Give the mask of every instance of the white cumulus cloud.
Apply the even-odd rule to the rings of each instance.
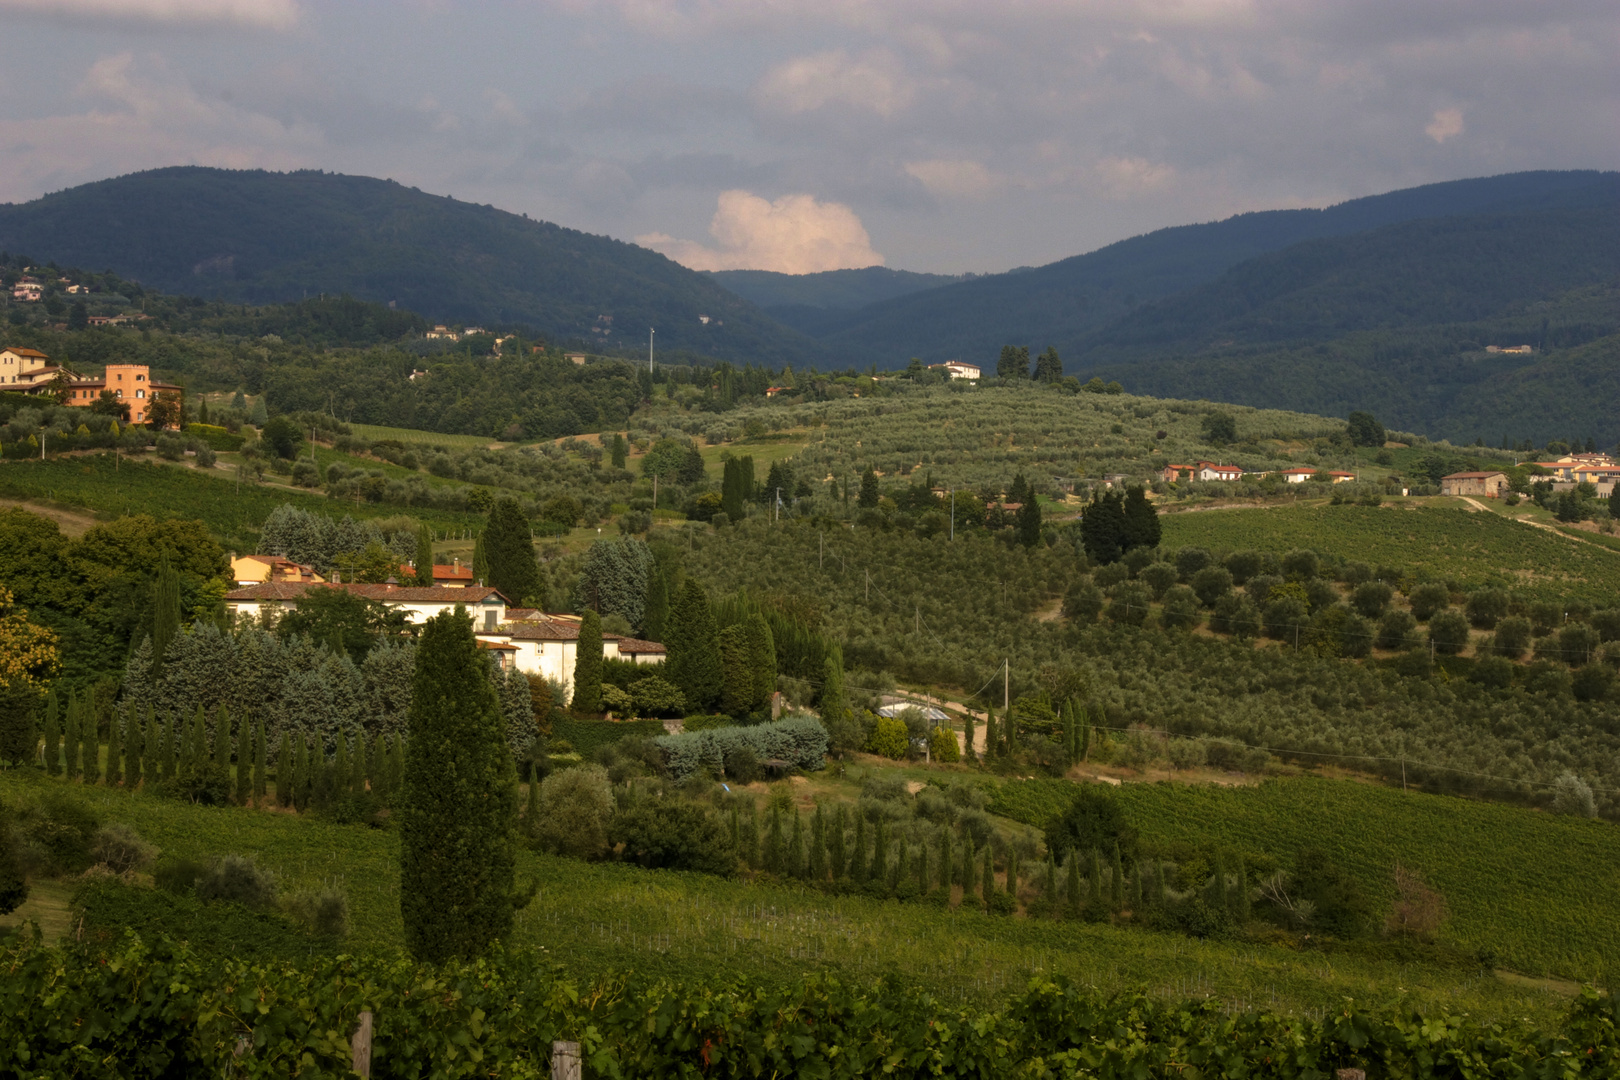
[[[1427,136],[1437,144],[1441,144],[1449,139],[1464,133],[1464,123],[1462,111],[1457,108],[1445,108],[1434,111],[1431,121],[1424,129]]]
[[[884,257],[874,250],[862,221],[848,206],[834,202],[821,202],[807,194],[791,194],[771,201],[741,189],[722,191],[710,228],[716,247],[655,232],[636,237],[636,242],[659,252],[694,270],[756,269],[801,274],[884,264]]]
[[[301,10],[295,0],[0,0],[0,10],[78,22],[145,22],[171,24],[235,24],[283,30],[298,24]]]

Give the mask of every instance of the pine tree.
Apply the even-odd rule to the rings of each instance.
[[[829,854],[831,875],[834,880],[847,880],[849,873],[845,836],[846,820],[844,808],[841,803],[835,810],[829,840]]]
[[[857,887],[864,887],[868,878],[868,870],[866,824],[866,817],[857,811],[854,841],[850,870],[850,878]]]
[[[655,565],[649,569],[647,580],[647,592],[644,607],[643,621],[640,631],[642,637],[650,641],[663,642],[668,626],[670,602],[667,585],[660,570]]]
[[[419,525],[416,538],[415,583],[418,587],[432,587],[434,583],[433,576],[433,534],[431,528],[424,523]]]
[[[62,756],[62,733],[59,700],[55,691],[51,689],[46,698],[46,717],[44,731],[44,762],[47,773],[52,776],[59,776],[63,773]]]
[[[109,709],[109,726],[106,770],[104,779],[108,787],[122,785],[124,768],[123,763],[124,754],[122,732],[122,723],[115,706]]]
[[[416,958],[433,963],[476,956],[509,933],[519,899],[516,893],[513,836],[516,812],[516,780],[498,700],[466,614],[453,610],[426,620],[417,649],[400,818],[401,906],[407,945]]]
[[[265,725],[262,717],[257,720],[254,729],[252,786],[251,793],[255,806],[264,807],[268,790],[267,775],[267,754]]]
[[[246,805],[253,793],[253,776],[254,764],[252,748],[252,727],[245,712],[238,726],[235,757],[236,772],[235,801],[240,805]]]
[[[688,709],[694,712],[711,709],[719,700],[723,687],[722,670],[714,617],[706,593],[695,579],[686,578],[672,614],[667,640],[666,678],[680,688],[685,696]]]
[[[80,741],[80,711],[77,697],[74,693],[69,698],[66,710],[66,719],[63,744],[67,780],[71,781],[79,778],[81,768]]]
[[[1068,906],[1071,917],[1079,919],[1084,906],[1079,865],[1080,861],[1078,852],[1071,850],[1068,856],[1067,893]]]
[[[489,574],[488,583],[501,591],[512,603],[527,606],[543,606],[543,584],[534,548],[531,528],[516,500],[510,497],[502,497],[496,501],[489,514],[482,538]]]
[[[1113,908],[1117,910],[1123,907],[1125,898],[1124,887],[1124,873],[1120,849],[1117,841],[1113,843],[1111,873],[1111,900]]]
[[[594,610],[586,609],[580,623],[573,680],[573,693],[572,708],[576,713],[593,714],[601,712],[603,649],[600,616]]]
[[[291,806],[294,787],[293,780],[295,772],[295,759],[289,733],[284,727],[279,738],[275,777],[277,804],[283,808],[287,808]]]

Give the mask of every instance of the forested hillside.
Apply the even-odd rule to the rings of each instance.
[[[822,337],[844,325],[854,313],[868,305],[961,281],[961,277],[913,272],[876,266],[797,275],[758,270],[736,270],[711,272],[711,276],[722,285],[759,306],[778,321],[813,336]]]
[[[665,349],[739,360],[810,363],[826,352],[713,281],[644,248],[372,178],[308,171],[277,173],[185,167],[148,171],[69,189],[23,204],[0,206],[0,248],[67,265],[108,268],[160,291],[249,303],[297,300],[322,293],[341,293],[418,312],[430,320],[499,326],[526,326],[551,340],[578,339],[606,348],[644,347],[651,326]]]

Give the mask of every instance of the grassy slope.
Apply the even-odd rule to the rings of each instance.
[[[1354,872],[1383,905],[1394,897],[1391,874],[1396,862],[1417,870],[1447,898],[1450,914],[1443,936],[1470,950],[1488,949],[1519,971],[1596,979],[1620,952],[1620,898],[1605,867],[1620,865],[1620,832],[1612,824],[1372,785],[1316,779],[1296,779],[1236,788],[1166,784],[1129,784],[1119,791],[1129,817],[1149,842],[1167,845],[1221,846],[1288,861],[1301,845],[1322,848]],[[1023,781],[1003,786],[991,808],[1034,825],[1064,808],[1073,786],[1063,781]]]
[[[1602,549],[1488,513],[1471,512],[1452,502],[1435,500],[1439,505],[1387,504],[1381,507],[1309,505],[1225,509],[1163,515],[1163,543],[1170,547],[1197,545],[1219,552],[1247,548],[1283,552],[1293,548],[1309,548],[1409,572],[1424,570],[1465,585],[1504,584],[1550,595],[1578,595],[1595,602],[1611,602],[1620,592],[1620,557]]]
[[[1344,997],[1382,1001],[1403,989],[1416,1002],[1494,1016],[1531,1015],[1550,1020],[1562,1007],[1561,999],[1537,989],[1483,977],[1478,972],[1441,968],[1367,954],[1302,952],[1282,946],[1201,942],[1175,935],[1020,918],[1011,920],[924,905],[831,897],[794,888],[551,858],[524,852],[519,859],[519,876],[537,878],[541,892],[519,919],[515,940],[543,946],[568,966],[585,973],[618,970],[708,978],[731,975],[775,979],[820,970],[860,980],[891,972],[925,983],[943,996],[988,999],[1015,989],[1035,971],[1057,972],[1106,989],[1141,987],[1171,997],[1211,995],[1237,1005],[1319,1010],[1334,1008]],[[136,793],[90,788],[81,792],[106,819],[126,821],[171,855],[194,857],[229,851],[250,853],[278,874],[287,892],[336,881],[350,895],[353,929],[348,948],[392,948],[400,943],[395,833],[335,825],[281,813],[197,807]],[[1550,900],[1588,911],[1596,927],[1610,909],[1557,879]],[[0,774],[0,795],[13,802],[49,781],[26,774]],[[1473,818],[1474,804],[1452,803],[1460,809],[1453,827],[1474,828],[1482,845],[1496,818]],[[1221,826],[1236,831],[1236,843],[1263,818],[1239,815]],[[1180,828],[1199,840],[1201,814],[1184,820]],[[1470,892],[1452,887],[1455,904]],[[1451,880],[1434,874],[1443,889]]]
[[[489,447],[494,440],[484,437],[472,435],[444,434],[407,428],[355,423],[350,426],[354,434],[369,441],[392,439],[410,445],[442,446],[458,449],[471,449]]]
[[[376,504],[333,503],[325,497],[244,482],[238,490],[231,475],[128,460],[116,462],[110,453],[90,456],[0,463],[0,495],[87,507],[110,517],[138,514],[201,519],[222,543],[250,550],[263,522],[275,507],[285,502],[323,513],[346,513],[363,518],[408,513],[444,527],[465,525],[481,520],[481,515]]]

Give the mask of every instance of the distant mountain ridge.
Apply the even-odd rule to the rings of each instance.
[[[645,248],[410,188],[391,181],[314,171],[278,173],[177,166],[74,187],[30,202],[0,206],[0,249],[119,273],[161,291],[248,303],[284,302],[322,293],[339,293],[411,309],[433,320],[485,325],[524,324],[553,340],[578,339],[609,348],[641,348],[655,326],[659,348],[739,361],[806,364],[823,361],[827,348],[782,325],[716,282]]]

